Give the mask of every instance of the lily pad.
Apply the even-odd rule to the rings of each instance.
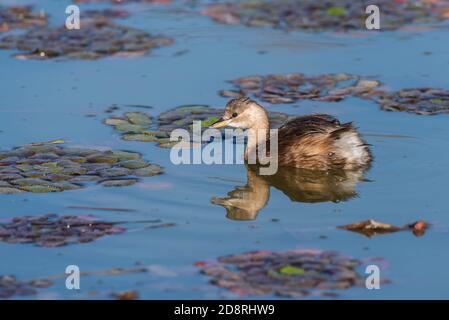
[[[110,180],[106,180],[100,183],[104,186],[107,187],[114,187],[129,186],[134,184],[138,181],[135,179],[114,179]]]
[[[141,112],[129,112],[125,113],[125,115],[126,119],[127,118],[130,123],[137,125],[147,126],[151,124],[152,121],[150,116],[145,113]]]
[[[184,129],[192,132],[192,125],[194,121],[201,121],[202,131],[206,130],[222,116],[224,109],[217,108],[213,108],[207,105],[183,105],[169,110],[160,114],[155,124],[151,121],[152,117],[150,114],[142,112],[130,112],[126,113],[122,116],[113,115],[109,118],[104,120],[104,123],[113,126],[116,131],[122,134],[121,138],[126,141],[153,142],[157,142],[159,147],[170,147],[178,142],[170,140],[170,135],[173,130],[178,129]],[[269,112],[270,123],[273,128],[279,127],[291,117],[287,114],[279,112]]]
[[[0,187],[0,194],[15,194],[24,192],[25,191],[16,188],[8,187]]]
[[[105,186],[124,186],[132,184],[138,181],[138,177],[148,177],[162,172],[161,167],[143,160],[139,153],[117,150],[101,150],[82,148],[66,148],[62,146],[34,145],[26,145],[7,151],[2,151],[2,158],[0,162],[0,194],[12,194],[24,192],[44,193],[49,192],[58,192],[83,188],[90,182],[97,182]],[[113,182],[106,182],[105,180],[113,180]]]
[[[288,265],[280,269],[279,272],[283,274],[294,275],[302,275],[305,273],[304,269],[295,267],[293,266]]]
[[[400,112],[407,112],[422,115],[428,115],[449,114],[449,91],[444,89],[432,88],[415,88],[411,89],[405,89],[382,95],[377,99],[381,109],[385,111]]]
[[[359,76],[347,74],[327,74],[315,76],[308,76],[301,73],[291,73],[289,74],[279,74],[260,76],[249,76],[230,81],[235,87],[234,91],[224,90],[220,91],[219,94],[226,97],[247,96],[252,96],[261,100],[274,104],[288,104],[303,100],[310,100],[330,102],[338,102],[350,96],[355,96],[363,98],[371,98],[384,92],[380,89],[381,83],[375,80],[363,78]]]
[[[118,4],[137,3],[146,3],[163,4],[167,4],[171,2],[171,0],[74,0],[75,3],[95,3],[108,2],[112,4]]]
[[[63,57],[74,59],[85,59],[89,60],[102,58],[108,56],[138,56],[143,55],[155,48],[170,45],[173,41],[167,37],[156,35],[151,35],[144,31],[116,24],[106,18],[102,17],[100,18],[86,18],[81,21],[82,28],[78,30],[69,30],[64,26],[55,28],[53,27],[46,27],[34,28],[23,34],[13,35],[6,36],[0,39],[0,48],[21,51],[15,57],[21,59],[50,59]]]
[[[45,288],[52,286],[53,284],[50,280],[44,279],[39,279],[28,281],[22,281],[18,280],[15,276],[11,275],[0,275],[0,299],[6,299],[17,296],[31,296],[37,294],[38,289]]]
[[[5,7],[0,5],[0,32],[7,32],[13,29],[27,29],[36,27],[41,26],[45,26],[47,23],[47,14],[43,12],[37,13],[33,11],[31,6],[15,6]]]
[[[368,16],[365,12],[366,7],[373,3],[369,1],[340,0],[336,1],[316,0],[248,0],[244,1],[211,4],[201,13],[210,17],[217,22],[225,24],[241,24],[250,27],[268,27],[286,30],[301,30],[317,32],[322,31],[341,31],[366,30],[365,21]],[[374,4],[381,8],[382,16],[382,30],[394,30],[410,24],[421,23],[438,22],[446,18],[449,6],[446,2],[421,0],[413,1],[401,1],[377,0]]]
[[[292,250],[284,252],[259,251],[221,257],[214,261],[197,264],[202,273],[210,277],[211,284],[226,289],[240,296],[270,295],[272,294],[289,297],[302,297],[330,290],[345,289],[364,285],[364,277],[357,272],[357,268],[361,265],[361,261],[341,255],[337,252],[310,250]]]
[[[105,222],[97,219],[93,217],[63,216],[55,214],[48,214],[41,216],[25,216],[12,218],[10,222],[6,223],[0,223],[0,241],[11,243],[32,243],[37,246],[46,247],[57,247],[71,244],[91,242],[107,235],[119,234],[125,231],[125,228],[115,226],[115,223]]]
[[[82,15],[83,17],[96,18],[101,18],[105,17],[113,19],[124,19],[128,18],[130,14],[129,14],[128,10],[107,8],[108,9],[95,9],[83,10]]]

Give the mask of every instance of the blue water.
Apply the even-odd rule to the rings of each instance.
[[[121,23],[174,38],[174,45],[152,51],[148,56],[133,59],[109,58],[93,61],[38,61],[13,59],[10,51],[0,50],[0,147],[3,151],[22,144],[63,138],[71,146],[109,147],[142,152],[144,158],[164,166],[165,173],[124,189],[96,187],[60,193],[42,194],[0,195],[1,219],[24,215],[39,215],[51,212],[62,214],[92,214],[111,221],[158,219],[176,224],[176,227],[144,230],[140,224],[127,224],[128,232],[89,243],[49,249],[28,245],[0,243],[0,274],[15,274],[21,281],[63,273],[68,264],[77,264],[82,271],[95,272],[117,267],[132,268],[137,263],[168,269],[172,274],[149,273],[82,277],[80,292],[65,289],[64,279],[57,279],[52,287],[40,291],[36,298],[108,298],[111,291],[137,290],[142,298],[234,298],[231,294],[208,284],[208,279],[198,273],[192,263],[225,255],[263,249],[282,250],[305,248],[335,250],[360,259],[382,257],[386,262],[380,274],[391,281],[379,290],[353,289],[339,292],[339,298],[374,299],[407,298],[447,298],[449,291],[447,242],[449,235],[449,214],[447,206],[449,143],[448,117],[382,112],[373,102],[352,98],[336,103],[302,102],[292,105],[268,106],[272,110],[295,114],[322,112],[337,116],[343,121],[353,121],[373,148],[375,159],[373,167],[365,176],[371,181],[357,184],[358,197],[346,202],[303,203],[293,202],[279,190],[271,187],[270,200],[253,221],[234,221],[226,218],[225,208],[210,203],[211,197],[223,197],[237,186],[246,185],[246,168],[242,165],[172,165],[169,158],[169,150],[158,148],[150,143],[126,142],[101,122],[107,115],[103,110],[112,104],[138,104],[154,106],[150,111],[154,115],[179,105],[195,103],[223,107],[227,100],[216,94],[219,89],[231,89],[226,80],[254,74],[301,72],[308,74],[338,73],[343,72],[376,77],[393,89],[422,86],[449,88],[449,65],[446,26],[427,31],[363,33],[357,35],[326,33],[312,34],[220,25],[194,12],[194,8],[176,4],[172,5],[130,5],[133,16]],[[334,227],[371,218],[400,226],[421,219],[432,223],[433,227],[422,237],[403,232],[369,238]],[[36,8],[50,12],[50,24],[59,25],[65,21],[65,8],[71,1],[35,0]],[[136,209],[132,212],[85,211],[68,208],[70,206],[111,207]],[[107,7],[107,5],[82,5],[81,9]],[[0,1],[0,3],[32,3],[32,1]],[[411,138],[390,137],[377,135],[403,135]],[[175,53],[182,50],[190,50],[179,57]],[[85,117],[94,112],[97,117]]]

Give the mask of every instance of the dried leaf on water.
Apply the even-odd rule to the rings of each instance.
[[[115,292],[111,294],[112,297],[118,300],[135,300],[139,299],[139,295],[137,291],[133,290],[128,290],[130,291],[119,292]]]

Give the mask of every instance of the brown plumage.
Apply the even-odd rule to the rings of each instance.
[[[323,114],[313,114],[315,115],[300,116],[286,122],[278,131],[278,166],[285,166],[316,170],[348,169],[350,170],[368,167],[372,159],[369,147],[350,123],[341,124],[335,117]],[[269,128],[268,115],[265,109],[254,101],[247,98],[239,98],[229,101],[225,109],[224,116],[216,123],[212,127],[218,128],[226,126],[245,129],[248,131],[248,142],[245,156],[247,160],[249,154],[265,143],[269,149],[269,138],[266,133],[261,140],[260,132],[267,132]]]

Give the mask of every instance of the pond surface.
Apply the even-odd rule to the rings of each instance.
[[[222,108],[228,101],[216,93],[231,86],[224,81],[250,75],[299,72],[311,75],[331,73],[347,73],[374,77],[392,89],[423,87],[449,88],[448,24],[427,30],[385,32],[327,33],[285,32],[271,29],[221,25],[194,12],[199,9],[175,2],[169,5],[130,5],[131,18],[116,22],[175,39],[174,45],[153,50],[149,55],[135,58],[107,58],[93,61],[19,60],[11,58],[13,51],[0,50],[0,151],[33,142],[64,139],[67,146],[102,147],[140,152],[143,158],[164,168],[164,174],[151,177],[131,186],[118,188],[98,186],[59,193],[0,195],[0,220],[26,215],[38,216],[50,213],[65,215],[93,215],[107,221],[125,221],[126,232],[101,238],[92,242],[53,248],[0,242],[0,275],[14,275],[23,281],[63,274],[67,265],[77,264],[83,272],[99,272],[115,268],[134,268],[138,265],[148,266],[149,272],[104,276],[96,275],[81,277],[81,291],[66,290],[64,278],[57,278],[51,287],[39,290],[35,298],[110,298],[110,292],[137,290],[140,298],[176,299],[235,298],[230,292],[210,285],[206,276],[200,274],[195,262],[257,250],[283,251],[297,249],[333,250],[364,261],[378,257],[382,257],[381,276],[391,281],[377,290],[358,288],[338,291],[339,298],[362,299],[419,298],[447,298],[449,291],[448,265],[449,215],[447,200],[449,145],[448,115],[420,116],[408,113],[381,111],[375,102],[354,97],[338,102],[301,101],[290,105],[283,104],[267,106],[270,110],[296,115],[320,112],[337,116],[343,122],[353,121],[372,148],[375,159],[372,167],[355,187],[357,195],[345,201],[307,203],[293,200],[278,188],[271,187],[268,201],[251,220],[231,220],[222,206],[211,203],[212,197],[222,198],[237,187],[247,184],[247,171],[244,165],[173,165],[169,159],[170,150],[156,147],[154,143],[127,142],[101,121],[108,115],[103,111],[112,104],[153,106],[148,110],[153,116],[177,106],[187,104],[204,104]],[[433,224],[423,237],[416,237],[410,232],[399,232],[370,238],[335,227],[369,219],[401,226],[421,219]],[[50,25],[61,25],[65,20],[65,8],[70,1],[42,0],[35,7],[50,13]],[[144,221],[157,219],[175,226],[168,228],[148,228]],[[79,207],[131,209],[126,211],[86,210]],[[103,8],[109,5],[84,5],[80,8]],[[140,110],[132,107],[121,107],[120,112]],[[0,1],[4,3],[30,3],[25,1]],[[273,294],[262,298],[279,298]]]

